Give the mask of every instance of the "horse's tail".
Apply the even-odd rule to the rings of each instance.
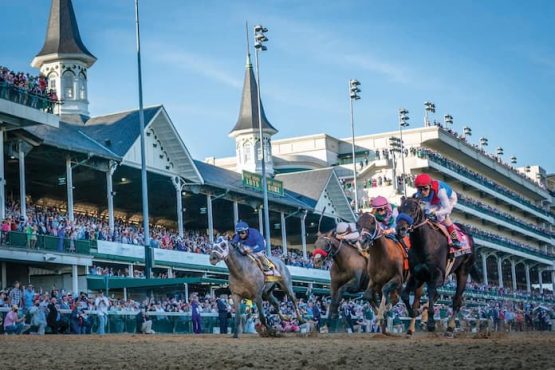
[[[482,275],[476,265],[475,250],[475,245],[474,240],[472,235],[464,225],[457,223],[457,225],[462,232],[466,234],[468,241],[470,244],[472,251],[472,264],[470,267],[469,273],[473,281],[480,283],[482,282]]]

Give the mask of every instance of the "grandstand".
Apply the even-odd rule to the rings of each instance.
[[[127,298],[144,296],[145,289],[160,294],[179,290],[187,300],[191,291],[215,294],[226,290],[226,266],[210,266],[207,254],[215,237],[231,231],[239,218],[262,230],[262,195],[259,185],[258,133],[257,86],[248,56],[239,118],[230,135],[238,144],[235,158],[195,160],[179,136],[170,117],[161,104],[144,110],[151,232],[152,242],[145,248],[141,220],[139,113],[136,109],[91,118],[88,108],[88,71],[97,60],[82,42],[71,1],[53,1],[45,44],[32,63],[56,95],[50,97],[45,106],[33,91],[13,87],[2,81],[0,99],[0,129],[2,136],[0,151],[0,217],[3,221],[0,249],[1,289],[8,289],[16,280],[44,287],[54,286],[67,292],[106,290]],[[431,126],[404,131],[406,179],[425,170],[450,183],[462,197],[454,218],[475,228],[485,284],[510,287],[512,291],[473,291],[476,299],[523,299],[522,291],[536,303],[552,302],[543,285],[555,282],[555,249],[553,195],[545,189],[545,175],[540,168],[517,170],[442,127]],[[331,229],[337,220],[355,221],[351,203],[352,163],[349,140],[333,138],[325,134],[271,141],[277,131],[261,111],[264,134],[272,155],[267,156],[269,173],[275,173],[269,198],[272,246],[289,262],[296,292],[327,294],[330,280],[327,270],[310,268],[310,250],[318,228]],[[399,153],[392,152],[388,141],[397,131],[357,137],[358,194],[364,209],[370,197],[380,194],[399,200]],[[452,290],[445,288],[441,293],[448,297]]]

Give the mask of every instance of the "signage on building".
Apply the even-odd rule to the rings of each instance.
[[[245,171],[242,171],[242,182],[244,186],[258,191],[262,192],[262,176],[258,174]],[[281,196],[284,196],[283,184],[282,182],[274,179],[267,178],[267,192]]]

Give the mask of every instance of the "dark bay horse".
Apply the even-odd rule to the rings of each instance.
[[[318,238],[315,243],[315,248],[319,248],[323,250],[328,254],[326,258],[332,258],[334,262],[330,269],[331,285],[330,283],[331,297],[331,301],[328,313],[330,319],[337,319],[339,303],[344,293],[357,293],[366,291],[368,284],[367,261],[354,247],[348,245],[346,241],[337,239],[335,235],[335,229],[324,234],[319,233]]]
[[[409,215],[404,220],[400,218],[397,223],[397,233],[402,237],[409,232],[411,244],[411,248],[409,252],[409,260],[410,276],[402,293],[402,298],[412,319],[408,334],[412,334],[414,330],[414,324],[419,306],[419,299],[415,299],[411,306],[408,296],[426,283],[428,298],[428,314],[427,329],[431,332],[435,331],[434,308],[434,303],[437,297],[437,288],[443,285],[446,279],[446,268],[450,246],[446,236],[424,217],[424,213],[419,200],[415,198],[405,198],[398,210],[400,215]],[[448,324],[447,334],[452,335],[455,328],[455,319],[462,305],[462,299],[469,273],[475,280],[479,281],[480,277],[475,267],[474,242],[471,236],[464,230],[467,235],[472,253],[458,256],[455,261],[449,273],[455,274],[457,283],[455,295],[453,297],[453,311]],[[412,220],[409,224],[408,219]]]
[[[281,318],[283,319],[279,309],[279,302],[273,294],[273,290],[278,287],[288,296],[294,307],[299,322],[303,322],[299,311],[296,298],[293,291],[292,282],[290,272],[280,258],[270,257],[270,259],[282,277],[274,282],[267,282],[263,273],[256,262],[248,256],[244,254],[242,248],[238,245],[234,245],[226,240],[219,240],[213,247],[212,251],[209,258],[211,264],[214,265],[223,260],[227,265],[229,272],[229,287],[231,291],[235,311],[234,332],[234,338],[238,337],[240,322],[239,310],[241,299],[247,299],[251,300],[256,304],[259,314],[259,318],[261,323],[266,329],[269,334],[274,334],[274,330],[268,326],[267,320],[264,313],[263,300],[267,300],[274,307]]]
[[[368,273],[368,285],[366,294],[374,310],[382,328],[382,333],[385,333],[386,323],[384,319],[384,313],[391,304],[397,304],[405,278],[404,273],[404,253],[397,241],[391,239],[386,236],[382,227],[373,214],[369,213],[362,214],[357,222],[357,227],[361,234],[361,242],[363,246],[368,252],[367,275]],[[376,297],[379,297],[379,308],[378,306]]]

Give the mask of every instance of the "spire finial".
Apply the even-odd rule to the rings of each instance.
[[[250,51],[249,36],[248,25],[248,21],[245,22],[246,38],[247,54],[246,67],[248,68],[252,68],[252,64],[250,58]]]

